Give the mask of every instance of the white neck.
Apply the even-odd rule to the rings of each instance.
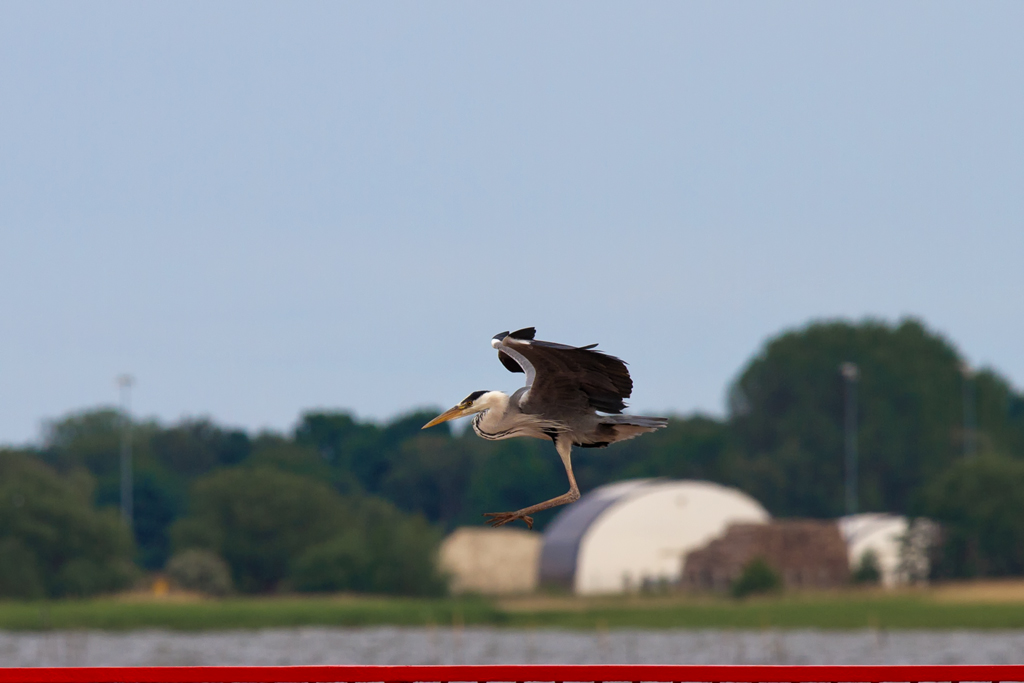
[[[503,417],[507,410],[509,402],[509,396],[503,392],[497,391],[489,391],[476,400],[475,407],[479,407],[482,414],[478,416],[480,426],[486,430],[490,427],[496,428],[501,422]]]
[[[510,396],[500,391],[489,391],[478,398],[475,402],[475,407],[479,407],[483,411],[494,411],[498,413],[504,413],[508,406]]]

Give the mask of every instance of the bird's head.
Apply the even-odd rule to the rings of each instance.
[[[504,393],[495,391],[475,391],[469,395],[458,404],[435,418],[421,428],[425,429],[458,418],[482,412],[498,405],[504,398],[507,402],[507,397]]]

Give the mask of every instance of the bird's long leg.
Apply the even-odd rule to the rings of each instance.
[[[570,486],[569,492],[551,499],[513,512],[491,513],[485,513],[484,516],[490,518],[488,522],[493,528],[521,518],[531,530],[533,526],[533,519],[530,515],[543,510],[574,502],[580,498],[579,490],[572,471],[571,456],[572,440],[564,435],[555,438],[555,447],[564,465]]]

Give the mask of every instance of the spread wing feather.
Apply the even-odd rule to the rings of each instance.
[[[534,331],[531,327],[511,334],[503,333],[495,337],[493,344],[499,351],[499,358],[505,367],[515,372],[526,372],[528,392],[523,396],[521,407],[524,411],[552,413],[584,411],[590,409],[612,414],[620,414],[626,406],[624,400],[631,395],[632,381],[624,362],[615,357],[593,349],[594,345],[576,347],[533,339]]]

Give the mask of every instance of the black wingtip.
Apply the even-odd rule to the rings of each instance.
[[[535,327],[531,327],[523,328],[508,334],[511,338],[519,340],[533,340],[535,337],[536,331]]]
[[[521,366],[506,353],[499,351],[498,356],[500,361],[505,368],[511,372],[516,373],[523,373],[525,372]]]
[[[503,339],[509,335],[509,331],[504,331],[494,335],[493,339],[499,341],[503,340]]]

